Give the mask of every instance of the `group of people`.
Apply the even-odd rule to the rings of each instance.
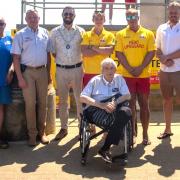
[[[4,36],[5,20],[0,17],[0,132],[2,132],[2,126],[4,118],[4,105],[11,103],[9,84],[12,78],[12,71],[16,72],[19,86],[22,90],[24,98],[28,133],[28,146],[34,146],[37,144],[36,139],[38,134],[40,141],[44,144],[48,144],[49,140],[45,134],[47,94],[48,84],[52,82],[50,72],[51,58],[51,54],[54,56],[56,64],[56,71],[57,93],[60,99],[59,110],[59,114],[61,122],[61,128],[54,140],[62,140],[68,133],[68,119],[69,115],[68,102],[69,89],[72,87],[77,107],[77,115],[79,122],[82,109],[82,103],[102,109],[111,114],[117,109],[118,103],[114,101],[110,102],[101,102],[101,100],[109,98],[116,94],[121,94],[120,101],[129,100],[132,113],[134,140],[137,135],[135,126],[137,121],[136,104],[136,99],[140,107],[140,118],[143,130],[142,139],[142,144],[147,145],[151,144],[148,134],[149,117],[150,115],[149,106],[150,82],[149,65],[155,54],[155,52],[161,63],[160,70],[160,84],[163,100],[164,115],[166,127],[163,133],[158,136],[159,140],[173,135],[171,131],[171,119],[173,107],[173,91],[176,91],[177,101],[180,102],[180,84],[178,80],[180,77],[180,29],[179,21],[180,13],[180,4],[177,2],[171,2],[168,7],[169,15],[169,19],[167,23],[160,25],[157,31],[156,40],[153,33],[139,24],[139,18],[138,11],[133,8],[126,10],[127,27],[117,32],[116,36],[104,28],[105,16],[104,12],[100,11],[94,11],[92,19],[95,26],[89,31],[85,32],[84,29],[74,24],[75,14],[75,9],[69,6],[64,8],[62,14],[63,23],[51,31],[49,35],[46,29],[39,27],[40,16],[36,10],[27,10],[25,19],[27,23],[26,27],[17,32],[13,40],[8,36]],[[111,132],[113,132],[113,136],[117,136],[117,126],[112,125],[113,129],[109,133],[106,138],[104,146],[100,149],[99,153],[106,161],[110,161],[109,151],[111,144],[118,144],[119,138],[113,138]],[[116,56],[122,67],[122,75],[115,74],[117,67],[116,63],[109,57],[112,53],[115,49]],[[8,148],[8,144],[2,136],[0,139],[0,148]],[[115,120],[114,124],[121,122]]]

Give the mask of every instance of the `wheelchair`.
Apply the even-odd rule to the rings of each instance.
[[[109,128],[104,128],[100,127],[101,130],[95,134],[91,136],[90,125],[90,124],[94,124],[91,122],[90,123],[85,112],[84,110],[82,115],[81,113],[80,134],[79,132],[80,137],[80,141],[81,157],[81,164],[86,166],[88,153],[90,146],[90,142],[97,137],[105,132],[109,132],[108,131]],[[120,154],[113,157],[112,156],[112,160],[113,164],[115,162],[119,159],[123,160],[123,164],[126,165],[128,161],[128,154],[133,148],[133,130],[132,117],[131,115],[129,120],[123,129],[122,135],[123,145],[123,153]]]

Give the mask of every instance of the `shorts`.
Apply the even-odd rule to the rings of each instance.
[[[136,0],[125,0],[125,3],[136,3],[138,1]]]
[[[11,90],[10,86],[1,86],[0,89],[0,104],[10,104],[12,101],[11,94]]]
[[[179,83],[180,75],[180,71],[174,72],[166,72],[160,71],[160,85],[161,93],[164,98],[168,97],[172,97],[173,95],[174,89],[176,93],[176,96],[180,98],[180,81]]]
[[[83,79],[83,87],[85,87],[88,83],[88,82],[95,76],[99,74],[84,74]]]
[[[150,94],[150,80],[149,76],[148,78],[132,78],[124,77],[125,79],[130,92],[131,93],[135,93],[135,94],[139,93],[146,94]]]
[[[102,0],[102,2],[115,2],[115,0]]]

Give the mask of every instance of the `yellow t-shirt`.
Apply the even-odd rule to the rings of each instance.
[[[136,32],[134,32],[127,27],[124,29],[116,33],[116,40],[115,51],[123,52],[130,66],[134,67],[139,66],[141,65],[147,53],[147,52],[151,51],[156,50],[155,43],[154,35],[153,32],[140,26],[139,30]],[[146,66],[143,71],[138,77],[141,78],[145,78],[150,76],[149,71],[149,66]],[[133,77],[123,66],[122,67],[121,71],[123,76],[128,77]]]
[[[95,32],[94,34],[94,27],[92,30],[84,33],[83,36],[83,40],[81,44],[82,45],[97,46],[102,47],[115,45],[115,39],[113,33],[110,32],[103,29],[102,33],[99,35],[98,36]],[[89,57],[85,57],[84,55],[83,59],[84,69],[86,74],[100,74],[101,72],[101,66],[100,64],[102,60],[108,57],[109,56],[105,55],[100,54],[98,55],[93,56]]]

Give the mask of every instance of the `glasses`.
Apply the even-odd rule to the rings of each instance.
[[[73,17],[75,15],[72,13],[67,13],[67,12],[62,15],[67,16]]]
[[[93,12],[95,13],[93,14],[104,14],[104,11],[99,10],[97,10]]]
[[[134,20],[138,19],[138,16],[136,15],[128,15],[130,16],[126,16],[126,19],[127,21]]]
[[[0,26],[4,26],[6,24],[4,23],[0,23]]]

